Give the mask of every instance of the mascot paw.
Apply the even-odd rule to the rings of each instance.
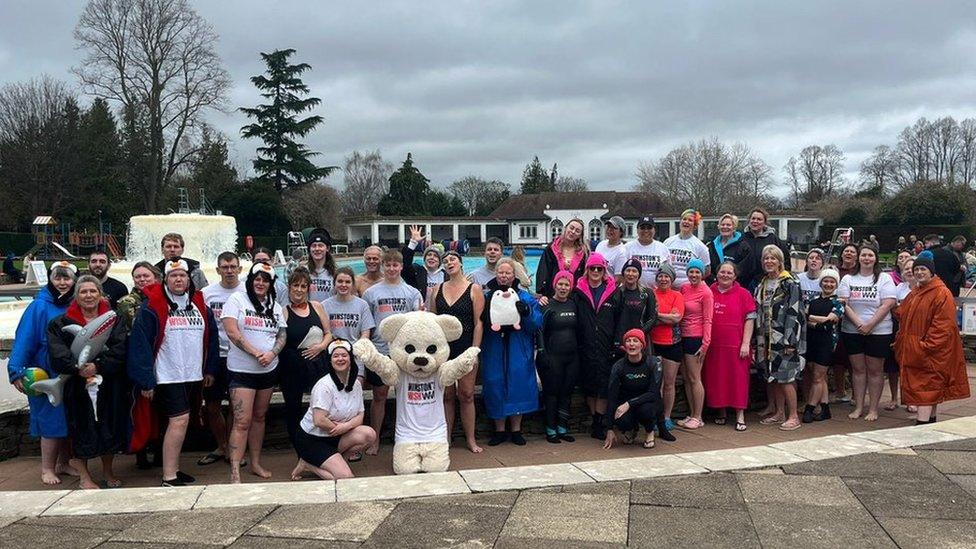
[[[372,342],[367,339],[358,339],[353,345],[353,353],[357,360],[362,364],[368,366],[376,359],[379,353]]]

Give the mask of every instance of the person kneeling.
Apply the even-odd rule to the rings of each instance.
[[[361,451],[375,441],[377,435],[371,427],[363,425],[364,411],[362,386],[357,376],[358,368],[352,357],[350,344],[342,339],[331,342],[327,349],[331,364],[330,373],[319,380],[312,388],[309,407],[300,424],[300,430],[296,433],[295,444],[299,458],[298,463],[292,473],[292,480],[299,480],[304,472],[311,472],[323,479],[328,480],[354,477],[353,473],[343,456]]]
[[[611,449],[617,437],[614,428],[620,431],[622,441],[627,444],[632,444],[639,426],[643,426],[646,432],[644,448],[653,448],[655,444],[654,428],[656,424],[661,438],[667,441],[677,440],[666,428],[660,392],[659,368],[657,362],[650,353],[645,353],[646,337],[642,330],[636,328],[624,333],[623,348],[626,354],[612,366],[608,390],[608,413],[604,420],[607,431],[604,448]]]

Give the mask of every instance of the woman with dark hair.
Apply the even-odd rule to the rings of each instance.
[[[903,403],[918,406],[916,424],[935,423],[937,406],[946,401],[969,398],[970,391],[962,342],[956,320],[956,304],[952,293],[945,284],[935,273],[935,265],[932,259],[922,256],[914,261],[913,270],[917,285],[907,296],[897,312],[900,324],[894,347],[898,362],[902,370],[901,398]]]
[[[763,248],[761,256],[766,276],[760,280],[755,292],[758,309],[756,332],[757,332],[758,362],[764,369],[767,381],[772,385],[771,395],[774,406],[773,413],[759,422],[765,425],[780,423],[780,430],[791,431],[802,427],[797,412],[797,401],[796,382],[801,376],[800,344],[803,319],[802,299],[799,284],[794,276],[785,267],[785,259],[782,251],[777,245],[771,244]]]
[[[552,280],[556,273],[562,270],[566,270],[572,273],[576,279],[580,279],[585,272],[585,266],[589,253],[589,249],[584,240],[585,225],[582,220],[575,218],[567,223],[562,234],[554,238],[550,245],[546,247],[540,260],[535,277],[537,294],[548,298],[553,296]]]
[[[126,326],[117,318],[111,326],[109,338],[101,352],[79,368],[71,347],[78,329],[82,328],[89,322],[112,310],[99,280],[91,275],[82,275],[76,283],[75,296],[65,314],[52,320],[47,329],[51,369],[59,374],[69,376],[63,388],[63,401],[69,436],[71,441],[72,464],[79,472],[81,489],[96,489],[100,486],[94,482],[88,467],[88,460],[100,456],[106,487],[119,488],[123,482],[115,476],[112,468],[114,454],[124,452],[127,446],[129,403],[128,381],[125,370],[126,340]]]
[[[308,270],[303,267],[297,267],[288,278],[289,304],[283,309],[283,317],[286,323],[286,342],[280,356],[280,364],[278,370],[280,386],[285,405],[285,415],[287,431],[293,444],[303,412],[302,398],[327,371],[327,365],[323,354],[332,339],[327,314],[321,302],[309,301],[309,291],[311,280]]]
[[[764,208],[756,207],[750,213],[746,230],[743,236],[742,245],[749,249],[749,259],[740,264],[740,270],[739,281],[741,285],[750,291],[754,291],[758,284],[759,280],[765,277],[766,273],[763,267],[761,255],[766,246],[774,245],[781,249],[783,257],[789,257],[789,246],[777,236],[776,232],[769,224],[769,214]]]
[[[686,209],[681,215],[678,234],[673,235],[663,242],[670,254],[670,263],[677,275],[672,286],[679,291],[683,285],[688,282],[687,270],[689,263],[696,258],[702,263],[702,275],[706,278],[711,275],[710,262],[710,257],[708,249],[694,233],[697,229],[701,221],[701,214],[693,209]]]
[[[913,258],[912,254],[906,250],[902,250],[897,253],[896,260],[891,276],[893,281],[896,285],[900,285],[903,281],[904,276],[903,275],[905,262]]]
[[[245,282],[246,294],[238,293],[232,295],[225,304],[221,314],[221,320],[231,346],[228,351],[227,364],[233,415],[233,426],[229,442],[231,458],[231,483],[240,483],[240,463],[246,447],[249,451],[250,467],[253,474],[265,479],[271,477],[271,473],[260,465],[266,415],[277,376],[278,356],[284,348],[287,337],[287,326],[281,306],[275,300],[274,282],[277,276],[270,265],[259,262],[252,266]]]
[[[52,320],[65,312],[72,300],[77,268],[69,262],[61,261],[51,264],[47,285],[39,291],[23,313],[16,329],[13,348],[7,365],[9,382],[20,392],[27,394],[30,413],[30,435],[41,439],[41,479],[44,484],[52,485],[60,483],[59,473],[65,472],[76,474],[67,466],[68,451],[64,440],[67,435],[67,427],[63,405],[53,406],[46,395],[34,393],[25,389],[25,375],[30,375],[29,368],[41,369],[50,377],[54,377],[55,373],[48,360],[49,345],[47,327]]]
[[[462,257],[455,251],[448,251],[443,258],[443,267],[446,280],[433,288],[428,296],[428,310],[433,313],[453,316],[460,321],[462,328],[461,338],[449,342],[450,352],[449,358],[453,359],[459,356],[470,347],[481,347],[483,333],[482,318],[485,301],[484,292],[479,285],[468,281],[464,273]],[[476,421],[474,395],[477,373],[477,364],[472,370],[458,381],[456,386],[445,387],[444,398],[449,443],[451,441],[455,415],[455,400],[459,400],[461,420],[468,449],[475,454],[483,451],[476,441]]]
[[[893,340],[893,326],[891,310],[896,304],[896,287],[887,273],[882,272],[876,248],[865,244],[860,249],[858,259],[859,271],[843,277],[839,285],[838,296],[845,304],[845,317],[841,327],[841,337],[851,360],[855,408],[849,415],[850,420],[859,418],[864,410],[866,391],[868,396],[868,409],[864,419],[870,422],[878,419],[878,408],[884,385],[883,372],[884,363],[890,353]]]
[[[847,373],[851,368],[850,358],[845,346],[845,338],[841,337],[836,345],[832,361],[833,366],[834,398],[829,400],[842,403],[850,402],[851,398],[847,391]],[[841,279],[850,274],[857,272],[858,268],[858,247],[852,243],[847,243],[842,247],[837,271]]]
[[[273,267],[274,265],[274,257],[272,253],[268,248],[262,247],[256,247],[252,253],[252,259],[254,263],[264,263]],[[286,282],[280,277],[276,277],[274,287],[276,299],[282,306],[287,305],[288,301],[288,291]]]
[[[316,228],[311,231],[307,244],[309,253],[308,258],[308,269],[312,282],[309,294],[309,301],[322,302],[335,294],[334,281],[337,266],[334,258],[331,253],[332,238],[327,230],[320,228]]]
[[[291,480],[300,480],[304,472],[310,472],[325,480],[350,478],[354,476],[344,458],[344,454],[361,454],[362,449],[371,444],[376,437],[375,430],[363,424],[364,412],[363,389],[357,373],[358,369],[348,341],[337,339],[329,344],[326,351],[330,362],[329,373],[317,381],[312,389],[309,406],[296,433],[296,450],[300,458],[291,475]]]

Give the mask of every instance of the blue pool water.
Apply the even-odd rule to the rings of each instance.
[[[484,265],[486,260],[481,256],[475,257],[464,257],[463,262],[465,272],[470,272]],[[356,274],[360,274],[365,272],[365,266],[362,259],[350,259],[348,260],[340,260],[339,264],[351,267]],[[539,256],[526,256],[526,264],[529,274],[534,276],[537,269],[540,258]],[[422,264],[422,258],[415,258],[415,264]]]

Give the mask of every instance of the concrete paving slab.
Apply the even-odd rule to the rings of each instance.
[[[966,437],[976,437],[976,416],[968,416],[939,422],[927,426],[932,429]]]
[[[976,499],[964,489],[949,480],[890,478],[848,478],[843,480],[865,508],[876,517],[919,518],[963,520],[976,520]]]
[[[811,460],[827,459],[861,454],[890,449],[889,446],[873,441],[847,435],[831,435],[829,436],[771,444],[770,446]]]
[[[802,505],[861,508],[860,504],[842,480],[837,477],[803,476],[796,475],[778,476],[746,474],[735,474],[745,503],[778,503],[786,505]]]
[[[896,518],[879,518],[880,524],[900,547],[904,549],[929,549],[933,547],[953,548],[976,547],[976,521],[939,520],[931,519]]]
[[[397,503],[385,501],[371,501],[369,502],[350,502],[327,505],[297,505],[280,507],[252,528],[247,534],[256,536],[361,542],[365,541],[394,508]]]
[[[204,488],[202,486],[192,487],[180,487],[127,488],[108,490],[74,491],[66,495],[46,510],[42,515],[80,515],[114,513],[133,513],[187,510],[191,509]]]
[[[139,549],[214,549],[214,545],[201,544],[175,543],[161,543],[157,542],[151,543],[140,543],[135,545],[131,542],[113,541],[109,541],[98,546],[98,549],[131,549],[135,547]]]
[[[23,524],[54,528],[83,528],[107,530],[118,532],[130,527],[144,519],[148,515],[140,513],[130,514],[110,514],[78,516],[74,515],[29,517],[22,520]]]
[[[902,448],[962,439],[964,436],[937,430],[928,425],[915,426],[887,429],[875,431],[867,431],[851,434],[850,436],[856,437],[881,443],[891,447]]]
[[[324,540],[310,540],[287,538],[277,538],[245,535],[240,538],[227,548],[230,549],[355,549],[362,545],[357,542],[334,541]]]
[[[569,463],[548,465],[513,467],[501,469],[480,469],[468,470],[459,472],[470,489],[475,492],[483,492],[501,490],[517,490],[548,486],[595,482],[592,478],[576,467]]]
[[[231,485],[207,485],[193,508],[197,509],[262,505],[281,505],[334,503],[336,499],[335,481],[303,481],[299,482],[283,482]]]
[[[112,531],[78,528],[45,528],[32,525],[15,523],[0,529],[0,547],[7,549],[35,549],[41,547],[76,548],[85,549],[95,547],[107,540],[113,535]]]
[[[649,506],[632,506],[630,511],[629,532],[629,545],[636,547],[658,547],[662,548],[687,547],[706,547],[710,549],[737,549],[760,548],[759,539],[747,512],[716,509],[673,508]]]
[[[928,462],[916,456],[892,455],[874,453],[787,465],[782,467],[786,474],[826,476],[857,477],[927,478],[940,480],[945,477]]]
[[[578,468],[598,482],[667,476],[683,475],[708,472],[707,469],[675,455],[659,455],[653,456],[596,461],[578,462],[573,464]]]
[[[510,511],[509,507],[477,505],[438,504],[429,502],[409,501],[400,503],[373,532],[362,547],[366,548],[379,547],[389,547],[393,542],[399,548],[455,547],[459,546],[482,547],[489,547],[493,545],[501,530]]]
[[[973,452],[963,451],[933,450],[919,450],[918,455],[928,461],[940,471],[946,474],[976,475],[976,456]]]
[[[439,505],[456,505],[502,507],[509,508],[514,504],[519,494],[517,491],[504,491],[502,492],[493,492],[438,496],[430,496],[417,498],[410,501],[421,503],[427,503]]]
[[[7,517],[0,516],[0,528],[2,528],[21,520],[21,517],[15,516],[5,516]]]
[[[795,463],[806,461],[806,458],[781,450],[767,446],[750,447],[690,453],[682,454],[681,457],[697,465],[713,471],[724,471],[736,469],[756,468]]]
[[[784,505],[780,503],[749,503],[748,508],[755,528],[764,549],[775,548],[833,549],[846,543],[854,543],[859,548],[896,548],[895,544],[867,511],[861,508],[796,505]]]
[[[891,449],[883,450],[877,453],[891,455],[900,455],[913,456],[917,455],[916,451],[911,448],[893,448]]]
[[[46,509],[63,497],[69,494],[69,490],[54,490],[50,491],[8,491],[0,492],[0,516],[5,517],[14,516],[19,517],[39,515]]]
[[[954,483],[958,485],[975,497],[976,497],[976,475],[947,475],[947,478]]]
[[[349,479],[341,479],[336,482],[336,501],[360,501],[394,499],[422,496],[442,495],[468,493],[471,491],[457,472],[444,472],[442,473],[428,473],[409,475],[357,478]]]
[[[944,450],[961,451],[976,452],[976,438],[970,438],[958,440],[938,443],[914,447],[917,450]]]
[[[615,481],[611,482],[589,483],[562,486],[554,489],[564,493],[580,493],[610,495],[623,495],[629,497],[631,486],[631,482],[627,481]],[[544,488],[537,490],[547,490]]]
[[[724,472],[686,477],[675,477],[633,481],[631,491],[631,504],[675,507],[740,510],[744,508],[744,501],[738,483],[733,475]]]
[[[628,497],[624,495],[601,495],[562,493],[523,492],[514,505],[501,533],[502,537],[510,539],[539,539],[571,545],[591,543],[626,544],[627,538]]]
[[[784,471],[776,466],[771,468],[757,469],[751,469],[739,471],[734,472],[737,474],[747,475],[751,474],[770,475],[785,475]]]
[[[232,543],[270,513],[275,507],[269,506],[223,509],[213,509],[154,513],[132,526],[113,536],[112,541],[144,543],[200,544],[225,546]]]

